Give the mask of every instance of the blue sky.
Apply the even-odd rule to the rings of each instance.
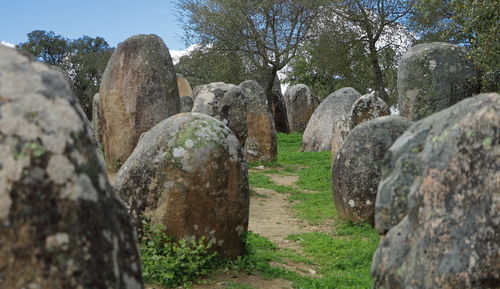
[[[140,34],[157,34],[163,39],[170,50],[182,50],[186,48],[181,38],[183,31],[176,17],[175,0],[144,0],[140,1],[124,0],[82,0],[78,1],[64,0],[0,0],[0,41],[18,44],[27,40],[26,34],[34,30],[43,30],[52,31],[67,38],[73,39],[85,35],[93,37],[100,36],[107,40],[111,46],[115,46],[120,42],[133,35]]]

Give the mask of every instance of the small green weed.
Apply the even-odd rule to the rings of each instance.
[[[145,223],[144,235],[140,243],[140,248],[143,264],[143,275],[145,282],[159,285],[167,287],[187,286],[191,285],[193,281],[215,270],[221,264],[215,253],[211,253],[208,247],[204,245],[204,241],[202,238],[197,242],[190,242],[183,240],[179,242],[175,242],[168,236],[164,233],[164,229],[160,226],[151,226]]]

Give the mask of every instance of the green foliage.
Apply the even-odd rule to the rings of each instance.
[[[223,82],[237,85],[245,80],[250,78],[244,66],[242,57],[237,53],[233,52],[221,51],[215,48],[204,48],[198,47],[186,55],[181,57],[175,66],[176,72],[182,74],[189,82],[193,86],[215,82]]]
[[[140,248],[143,264],[143,275],[145,282],[156,284],[167,287],[188,286],[195,280],[213,271],[216,267],[220,265],[220,261],[216,257],[216,253],[212,253],[205,244],[204,239],[189,242],[185,240],[175,242],[168,236],[164,233],[164,229],[160,226],[151,226],[145,223],[144,235],[140,243]]]
[[[28,40],[17,46],[29,52],[40,60],[49,64],[59,67],[64,70],[66,79],[69,81],[73,91],[77,97],[83,110],[86,114],[89,120],[92,119],[92,97],[99,91],[99,87],[102,75],[113,50],[103,38],[99,37],[94,38],[86,36],[73,40],[68,39],[56,34],[51,31],[36,30],[27,34]]]

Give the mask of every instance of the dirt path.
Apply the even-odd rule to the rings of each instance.
[[[301,220],[297,219],[291,207],[293,204],[288,200],[289,194],[279,193],[273,190],[260,188],[254,188],[256,194],[251,196],[250,203],[249,230],[267,238],[277,245],[280,249],[289,249],[300,252],[302,248],[295,242],[286,240],[286,237],[291,234],[297,234],[311,232],[323,232],[329,229],[329,226],[313,226]],[[193,286],[193,289],[205,289],[226,288],[227,285],[232,283],[247,284],[254,288],[263,289],[279,289],[292,288],[290,281],[279,279],[267,280],[259,275],[249,275],[242,273],[230,276],[223,274],[217,275],[205,281],[207,284]],[[286,264],[273,263],[274,266],[280,266],[286,269],[305,275],[315,275],[317,274],[312,265],[294,262],[289,262]],[[271,178],[276,184],[284,186],[294,187],[298,177],[293,175],[286,176],[273,174],[264,174]]]

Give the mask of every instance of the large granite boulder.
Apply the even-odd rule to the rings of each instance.
[[[181,97],[186,96],[190,96],[194,93],[193,92],[190,85],[188,81],[184,76],[180,74],[176,74],[176,81],[178,88],[180,98]]]
[[[221,82],[217,82],[206,85],[200,87],[196,95],[193,95],[194,102],[192,112],[203,113],[211,116],[221,121],[231,129],[243,147],[247,136],[247,101],[239,86],[228,84]]]
[[[100,133],[104,147],[106,164],[109,171],[114,173],[124,163],[135,147],[140,135],[167,117],[180,112],[180,103],[176,81],[176,76],[173,64],[168,49],[162,40],[157,35],[136,35],[119,44],[109,61],[103,75],[100,88]]]
[[[77,101],[61,74],[12,49],[0,46],[0,288],[34,288],[53,289],[76,288],[142,288],[141,264],[135,236],[126,208],[114,193],[108,181],[105,169],[99,161],[99,156],[94,145],[93,134]]]
[[[303,132],[305,129],[314,111],[319,104],[318,99],[306,85],[302,84],[297,84],[289,87],[285,93],[284,97],[285,101],[290,132]]]
[[[336,156],[332,169],[332,181],[333,199],[338,213],[341,218],[348,219],[355,222],[367,222],[374,225],[374,211],[378,185],[380,178],[380,170],[382,161],[386,151],[401,134],[413,124],[413,122],[405,118],[397,116],[385,116],[367,121],[355,127],[348,135]]]
[[[248,135],[245,142],[244,151],[245,157],[248,162],[253,162],[262,161],[267,162],[276,160],[277,156],[277,143],[276,132],[273,117],[268,105],[264,90],[256,81],[248,80],[243,82],[239,85],[247,101],[247,115]]]
[[[418,120],[444,109],[454,104],[463,99],[471,96],[479,92],[479,88],[478,75],[473,66],[472,62],[467,59],[466,52],[464,48],[452,44],[439,42],[427,43],[417,45],[404,54],[398,68],[397,86],[398,90],[400,115],[414,120]]]
[[[246,163],[238,140],[228,127],[213,117],[197,113],[182,113],[164,120],[142,136],[136,148],[117,175],[115,182],[115,188],[125,201],[138,229],[142,232],[142,221],[147,218],[154,224],[163,224],[167,234],[178,240],[182,239],[193,240],[205,237],[206,242],[221,256],[234,258],[243,254],[245,247],[243,237],[247,229],[249,209],[249,192]]]
[[[355,89],[349,87],[338,90],[329,95],[316,109],[310,119],[304,132],[301,150],[308,152],[323,151],[330,150],[332,145],[332,140],[334,129],[334,125],[339,126],[343,125],[348,126],[350,109],[355,100],[362,96]],[[341,144],[340,140],[335,142],[339,147],[336,149],[339,149]],[[335,137],[339,138],[342,136],[337,136]],[[338,129],[334,131],[337,133]]]
[[[380,117],[390,115],[389,107],[383,100],[372,93],[373,94],[367,94],[362,96],[354,102],[351,108],[349,120],[349,129],[352,129],[363,122]]]
[[[380,231],[387,234],[379,246],[374,257],[372,271],[375,278],[375,288],[499,288],[500,282],[500,94],[482,94],[462,101],[451,107],[417,122],[398,139],[388,151],[376,200],[376,227]]]

